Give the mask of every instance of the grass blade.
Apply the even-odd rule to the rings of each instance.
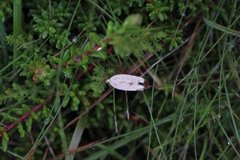
[[[23,29],[22,28],[22,0],[13,0],[13,35],[16,40],[18,36],[22,34]],[[13,58],[15,59],[17,58],[19,53],[17,51],[17,46],[18,48],[16,41],[14,44]]]
[[[85,115],[80,119],[79,119],[73,134],[69,147],[69,151],[70,150],[77,148],[77,145],[78,147],[80,140],[81,142],[81,138],[84,130],[87,123],[88,117],[89,116]],[[75,155],[76,154],[70,154],[72,155],[68,155],[66,158],[66,160],[73,160]]]
[[[148,134],[149,130],[151,126],[146,126],[148,127],[141,128],[126,134],[124,135],[120,135],[123,137],[117,141],[117,142],[113,144],[108,146],[108,148],[112,148],[110,149],[115,150],[125,145],[134,140],[143,136],[143,135]],[[105,150],[101,150],[97,152],[84,159],[85,160],[95,160],[103,157],[109,154],[109,152]],[[161,125],[169,122],[172,121],[175,116],[175,114],[172,114],[159,121],[155,123],[156,126],[160,126]],[[105,148],[107,147],[106,145]]]
[[[124,160],[125,158],[123,156],[116,151],[115,151],[110,147],[108,147],[102,144],[97,144],[96,146],[110,154],[115,158],[113,159]]]
[[[1,21],[0,22],[0,41],[2,48],[2,56],[0,57],[4,57],[2,59],[2,63],[4,67],[6,65],[8,60],[7,57],[8,59],[7,52],[7,46],[5,41],[5,37],[6,35],[4,23]]]
[[[204,19],[204,22],[210,27],[223,32],[227,34],[229,34],[235,36],[240,37],[240,32],[239,32],[235,30],[233,30],[231,29],[216,23],[210,20],[206,19]]]

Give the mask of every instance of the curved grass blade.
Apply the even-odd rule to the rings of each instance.
[[[210,27],[223,32],[227,34],[234,35],[232,36],[240,37],[240,32],[235,30],[233,30],[224,26],[214,22],[210,20],[204,18],[204,22]]]
[[[142,137],[144,135],[149,133],[149,130],[151,126],[146,126],[148,127],[141,128],[134,131],[128,133],[124,135],[120,135],[121,139],[120,139],[115,143],[104,147],[111,148],[111,150],[115,150],[119,148],[124,146],[125,145],[138,138]],[[112,154],[111,153],[104,149],[105,150],[101,150],[93,154],[92,154],[88,157],[83,160],[96,160],[108,155],[108,154]],[[172,114],[162,119],[155,123],[156,126],[159,126],[169,122],[173,120],[176,115],[174,114]],[[101,148],[102,148],[102,145],[98,147]],[[96,146],[98,146],[97,144]]]

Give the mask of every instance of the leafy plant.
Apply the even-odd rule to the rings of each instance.
[[[38,159],[45,158],[60,159],[64,157],[68,159],[133,159],[192,159],[233,159],[239,157],[238,142],[240,138],[238,130],[239,125],[238,118],[239,109],[238,90],[240,86],[238,72],[239,57],[237,53],[238,49],[239,7],[237,1],[226,2],[222,0],[216,3],[209,0],[187,1],[134,0],[74,1],[55,0],[49,1],[25,1],[15,0],[1,2],[0,11],[0,29],[1,37],[0,54],[3,58],[0,65],[0,81],[2,85],[0,89],[0,133],[1,141],[0,154],[2,159]],[[143,77],[145,81],[145,92],[123,92],[115,90],[105,83],[108,78],[119,73],[131,74]]]

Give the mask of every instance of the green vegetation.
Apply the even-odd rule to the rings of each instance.
[[[0,84],[0,159],[64,159],[68,160],[77,159],[91,160],[98,159],[142,159],[146,160],[169,159],[240,159],[240,106],[240,91],[239,63],[240,11],[238,0],[220,1],[202,0],[193,1],[161,0],[77,0],[73,1],[55,0],[29,1],[14,0],[0,2]],[[143,77],[146,81],[145,90],[136,92],[127,92],[115,90],[105,83],[108,78],[119,73],[131,74]],[[129,107],[129,120],[126,113]]]

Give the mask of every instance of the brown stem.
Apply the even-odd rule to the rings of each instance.
[[[50,94],[52,95],[48,96],[43,104],[39,104],[33,107],[33,109],[32,109],[20,117],[17,122],[14,122],[9,124],[5,127],[4,127],[3,131],[0,131],[0,138],[3,134],[4,133],[8,132],[14,128],[15,128],[19,125],[18,124],[23,122],[32,114],[30,113],[37,112],[42,109],[44,105],[48,103],[53,99],[54,95],[55,94]],[[96,45],[95,48],[89,51],[85,51],[87,52],[83,53],[83,56],[89,55],[93,53],[99,48],[101,47],[98,45]],[[89,64],[88,68],[88,72],[89,70],[90,72],[96,67],[92,64]],[[80,73],[80,74],[76,76],[77,80],[79,80],[83,77],[83,73]],[[107,51],[108,53],[112,51],[112,47],[111,47],[107,49]],[[75,61],[75,63],[78,63],[79,62],[81,58],[79,58],[79,61]]]
[[[13,122],[13,123],[7,125],[3,130],[3,131],[0,132],[0,137],[2,136],[4,132],[7,132],[18,126],[18,124],[24,122],[31,114],[31,113],[39,111],[41,109],[42,109],[43,106],[51,101],[54,96],[54,94],[50,94],[52,95],[48,96],[44,102],[44,103],[36,105],[37,106],[33,106],[35,107],[20,117],[17,122]]]

